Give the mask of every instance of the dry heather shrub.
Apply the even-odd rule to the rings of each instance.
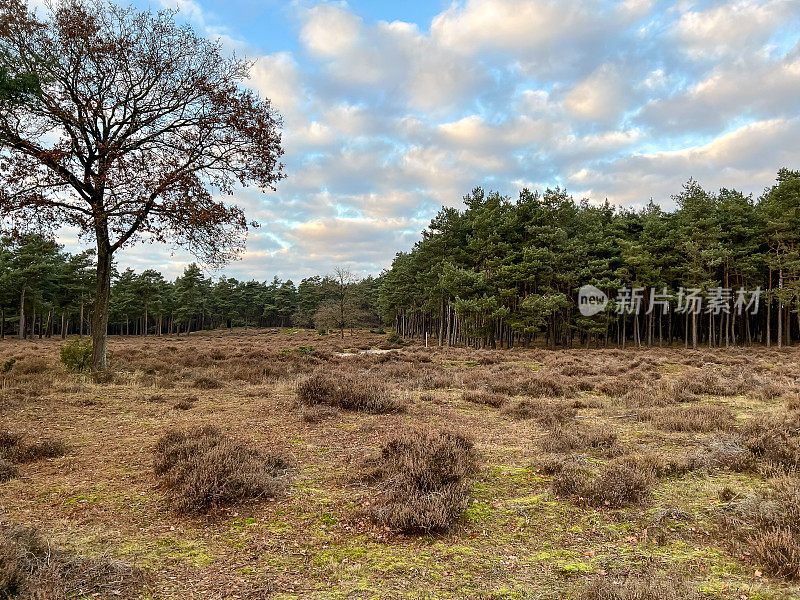
[[[640,453],[630,454],[620,458],[621,461],[635,465],[639,469],[652,474],[657,478],[664,477],[681,476],[697,468],[687,456],[677,456],[660,452],[656,453],[652,452],[645,453]]]
[[[465,391],[462,396],[462,399],[467,402],[485,405],[497,408],[501,407],[509,398],[505,395],[493,393],[485,391]]]
[[[736,421],[734,415],[729,407],[713,405],[700,405],[698,406],[678,406],[649,410],[640,415],[641,420],[649,421],[653,426],[661,430],[681,432],[707,432],[731,429]]]
[[[47,439],[36,442],[29,443],[25,442],[22,435],[8,432],[0,432],[0,458],[16,463],[24,463],[49,458],[55,458],[63,456],[68,452],[68,448],[66,444],[60,441]]]
[[[715,436],[706,441],[702,451],[698,451],[689,456],[688,460],[692,469],[701,469],[708,471],[723,469],[735,472],[745,472],[753,469],[755,465],[754,456],[742,444],[738,436],[730,435],[726,436]]]
[[[338,410],[334,407],[326,405],[301,405],[299,412],[299,416],[302,421],[311,424],[318,423],[324,420],[338,415]]]
[[[703,596],[699,591],[687,582],[675,577],[661,577],[649,575],[643,576],[630,576],[621,581],[602,576],[593,577],[577,595],[576,600],[702,600]]]
[[[670,380],[663,380],[659,381],[656,387],[660,403],[656,405],[663,406],[679,403],[695,402],[700,399],[691,390],[688,379],[686,377]]]
[[[170,502],[180,512],[203,511],[219,507],[228,506],[244,501],[278,496],[285,490],[289,464],[285,457],[250,448],[223,434],[216,427],[205,426],[183,431],[169,431],[159,440],[155,449],[154,472],[160,477],[167,491]]]
[[[488,382],[492,392],[510,395],[526,395],[536,398],[555,398],[572,396],[578,391],[574,382],[564,378],[560,379],[552,373],[544,373],[540,370],[533,373],[523,372],[511,372],[503,379]]]
[[[754,560],[768,572],[774,575],[788,579],[800,579],[800,532],[794,532],[785,528],[772,529],[759,531],[750,536],[749,543]]]
[[[669,392],[665,393],[662,390],[669,387],[669,382],[662,382],[658,388],[651,385],[640,385],[628,391],[622,398],[624,405],[628,408],[637,408],[660,407],[667,406],[673,403],[674,399]]]
[[[574,395],[577,391],[574,382],[567,380],[558,380],[553,375],[537,371],[530,376],[524,381],[522,390],[525,395],[537,398],[562,397],[568,397]]]
[[[0,483],[6,482],[14,478],[18,475],[18,468],[12,463],[4,458],[0,458]]]
[[[18,374],[28,375],[45,373],[53,367],[44,359],[38,358],[25,358],[14,367],[14,372]]]
[[[800,414],[792,413],[791,415],[782,417],[764,417],[751,420],[743,429],[744,444],[754,456],[764,462],[768,468],[789,472],[796,472],[800,466]]]
[[[255,364],[250,363],[244,364],[234,369],[231,375],[233,379],[247,382],[253,384],[259,384],[269,380],[277,380],[288,376],[290,372],[290,368],[286,365],[282,363],[264,363],[260,362]]]
[[[555,494],[561,496],[571,496],[591,506],[615,508],[638,503],[649,493],[655,481],[655,474],[637,461],[620,459],[611,462],[604,466],[597,475],[593,476],[587,468],[573,464],[567,465],[553,477],[551,484]]]
[[[301,403],[309,406],[323,404],[337,407],[347,410],[353,410],[376,414],[399,412],[404,409],[403,404],[391,395],[390,389],[373,377],[366,375],[359,377],[352,375],[325,373],[320,372],[311,375],[300,382],[297,387],[297,397]]]
[[[593,397],[584,397],[582,398],[577,398],[571,402],[571,406],[576,409],[593,409],[606,407],[604,401],[599,398]]]
[[[537,399],[535,400],[522,400],[514,404],[503,409],[503,413],[515,419],[534,419],[541,424],[547,426],[552,426],[559,425],[574,419],[576,412],[575,408],[569,403],[561,401],[552,401]]]
[[[729,514],[728,522],[740,526],[734,533],[752,553],[754,560],[769,573],[789,579],[800,579],[800,479],[783,476],[770,481],[772,488],[763,495],[748,495],[738,502],[733,502],[737,495],[729,493],[727,510]]]
[[[206,376],[203,376],[196,378],[192,385],[193,388],[206,390],[215,389],[222,387],[221,382],[216,379]]]
[[[546,452],[567,454],[578,451],[586,451],[592,449],[599,449],[605,454],[615,454],[620,451],[616,433],[605,427],[582,429],[575,428],[569,429],[559,425],[540,441],[540,447]]]
[[[139,591],[148,583],[144,573],[120,561],[83,558],[54,548],[33,529],[17,526],[0,529],[0,598],[26,600],[65,600],[69,598],[86,598],[91,597],[140,598]]]
[[[606,378],[602,380],[596,385],[595,390],[609,397],[620,397],[625,395],[631,391],[641,388],[643,383],[640,379],[630,374],[626,376],[619,376]]]
[[[699,371],[691,373],[684,373],[679,379],[680,384],[693,394],[700,395],[710,395],[719,396],[732,395],[736,393],[734,386],[726,385],[717,372],[709,369],[704,368]]]
[[[427,428],[405,430],[383,447],[375,476],[381,480],[382,492],[372,513],[373,518],[384,525],[405,532],[429,532],[446,530],[459,518],[468,505],[469,495],[468,479],[477,471],[477,456],[472,440],[460,432]]]

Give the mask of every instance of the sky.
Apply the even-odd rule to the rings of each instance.
[[[224,274],[242,279],[299,279],[344,265],[361,274],[377,274],[389,265],[396,252],[410,249],[441,205],[461,206],[461,198],[477,185],[515,197],[520,190],[563,186],[577,199],[641,207],[651,199],[670,209],[672,197],[691,176],[707,189],[733,187],[758,196],[772,182],[779,167],[800,168],[800,0],[676,1],[514,0],[291,2],[268,0],[134,0],[142,8],[178,7],[179,18],[255,62],[247,84],[269,99],[282,116],[285,174],[275,192],[265,194],[245,188],[232,199],[262,226],[250,233],[244,257],[224,268]],[[118,259],[119,267],[157,268],[172,279],[193,257],[168,247],[144,245],[125,249]]]

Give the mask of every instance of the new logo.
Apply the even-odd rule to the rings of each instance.
[[[587,317],[595,315],[603,311],[606,307],[608,302],[608,298],[606,294],[597,288],[591,285],[584,285],[579,289],[578,298],[578,304],[579,310],[582,315]]]

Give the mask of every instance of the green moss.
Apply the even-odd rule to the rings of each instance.
[[[170,537],[162,538],[138,538],[130,540],[116,549],[115,553],[122,557],[130,558],[143,561],[146,566],[156,565],[160,562],[169,559],[176,560],[194,566],[204,566],[213,562],[213,556],[208,552],[206,543]]]
[[[488,503],[484,502],[473,502],[468,507],[464,513],[464,518],[473,523],[484,523],[490,521],[492,517],[492,511]]]
[[[595,570],[591,565],[583,562],[556,562],[556,569],[560,574],[571,576],[591,573]]]

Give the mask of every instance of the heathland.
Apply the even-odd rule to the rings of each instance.
[[[295,329],[253,329],[110,339],[111,371],[95,375],[68,371],[58,358],[62,340],[5,341],[0,346],[0,521],[2,525],[0,597],[56,598],[74,596],[178,598],[547,598],[603,599],[728,598],[736,600],[797,597],[800,572],[800,397],[798,353],[794,348],[737,347],[694,351],[678,348],[482,350],[430,347],[362,330],[342,337]]]

